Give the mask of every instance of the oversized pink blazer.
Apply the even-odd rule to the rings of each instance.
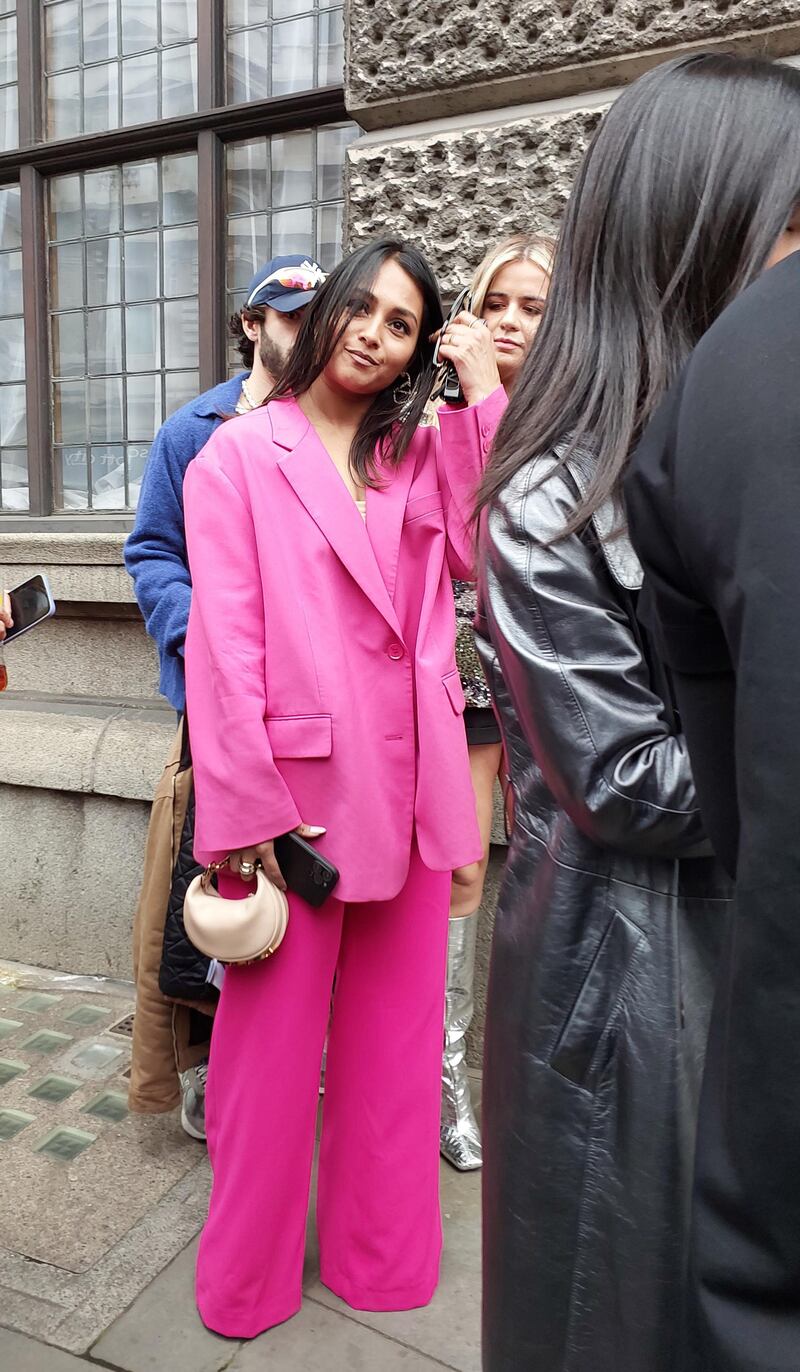
[[[188,469],[183,492],[193,593],[186,646],[187,703],[196,790],[195,854],[201,863],[286,832],[302,821],[327,828],[317,846],[341,871],[336,895],[346,902],[389,899],[402,889],[408,872],[414,830],[424,864],[441,872],[478,860],[481,852],[463,721],[464,699],[454,656],[455,618],[450,577],[472,577],[474,537],[469,526],[474,491],[506,400],[501,388],[475,408],[439,411],[440,429],[420,427],[399,469],[386,471],[382,488],[367,490],[367,527],[315,431],[293,398],[281,400],[221,425]]]

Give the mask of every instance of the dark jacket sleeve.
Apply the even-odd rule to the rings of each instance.
[[[600,551],[576,534],[554,542],[575,508],[577,493],[569,474],[554,467],[540,486],[544,466],[537,462],[535,481],[530,468],[522,470],[491,509],[487,526],[484,607],[499,665],[522,728],[553,795],[580,830],[599,845],[665,858],[708,852],[684,739],[670,732],[661,701],[651,688],[648,670],[629,620],[616,595]]]
[[[191,600],[191,583],[185,537],[182,486],[187,463],[202,444],[194,445],[189,455],[175,447],[168,422],[156,436],[147,462],[134,527],[125,545],[125,563],[133,580],[136,597],[143,614],[147,630],[156,643],[161,660],[183,654]]]

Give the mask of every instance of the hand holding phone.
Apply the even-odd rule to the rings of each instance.
[[[4,643],[10,642],[29,630],[36,627],[54,614],[56,608],[47,577],[42,573],[38,573],[7,593],[8,601],[6,608],[10,611],[11,621],[10,628],[5,621]]]

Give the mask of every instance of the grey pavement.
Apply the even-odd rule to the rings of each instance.
[[[480,1177],[478,1173],[459,1175],[442,1163],[442,1199],[445,1228],[445,1246],[440,1287],[430,1307],[394,1315],[353,1311],[319,1283],[315,1239],[310,1225],[302,1310],[291,1321],[249,1342],[224,1339],[207,1331],[196,1314],[193,1298],[193,1276],[197,1239],[186,1247],[80,1357],[20,1333],[0,1328],[0,1367],[5,1372],[88,1372],[91,1367],[111,1368],[118,1372],[268,1372],[304,1372],[319,1368],[329,1372],[463,1372],[479,1372],[480,1241],[479,1236]]]

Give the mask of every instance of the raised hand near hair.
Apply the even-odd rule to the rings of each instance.
[[[268,879],[281,890],[286,890],[286,884],[275,856],[273,839],[231,854],[230,865],[232,871],[239,874],[244,882],[252,882],[257,864],[262,867]],[[299,824],[294,831],[307,841],[321,837],[325,832],[324,827]]]
[[[466,402],[469,406],[478,404],[496,391],[501,384],[497,363],[493,338],[483,321],[467,311],[462,311],[446,329],[439,348],[439,358],[452,362],[457,370]]]

